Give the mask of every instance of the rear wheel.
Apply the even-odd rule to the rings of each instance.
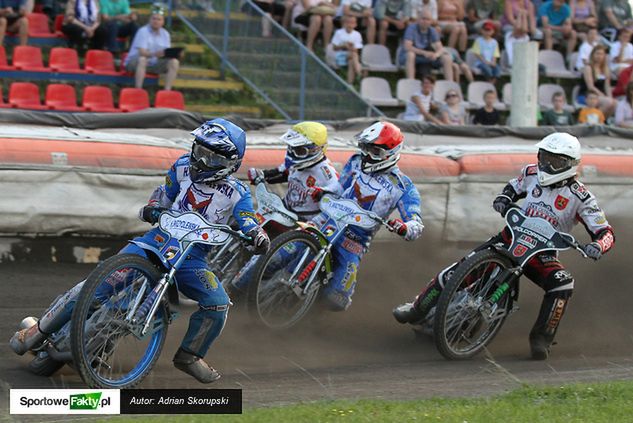
[[[512,307],[511,286],[499,286],[499,275],[511,266],[510,260],[489,248],[478,252],[464,261],[451,276],[440,296],[434,315],[434,340],[439,351],[445,358],[455,360],[470,358],[477,354],[490,343],[503,324]]]
[[[272,329],[286,329],[295,325],[309,312],[317,297],[322,284],[323,276],[319,269],[314,269],[313,261],[321,247],[316,237],[305,231],[291,231],[277,237],[272,243],[268,253],[258,259],[255,269],[253,281],[249,284],[248,297],[249,312],[255,320]],[[305,284],[313,272],[319,272],[306,292],[304,292]]]

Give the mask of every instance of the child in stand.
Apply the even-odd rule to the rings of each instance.
[[[361,74],[361,68],[359,51],[363,46],[362,37],[360,33],[355,30],[357,23],[357,18],[354,16],[344,16],[342,21],[343,23],[342,28],[335,32],[331,43],[335,52],[336,65],[343,67],[348,66],[347,82],[352,85],[356,78],[360,78]]]
[[[605,118],[603,112],[598,108],[599,104],[599,96],[595,93],[592,92],[587,94],[586,99],[586,106],[581,109],[579,115],[578,119],[578,123],[583,124],[588,124],[592,125],[603,124],[605,123]]]
[[[559,126],[568,126],[574,124],[574,120],[572,116],[568,111],[564,110],[565,100],[564,94],[561,92],[556,92],[552,97],[553,109],[547,111],[543,114],[543,118],[542,125]]]
[[[497,62],[500,57],[500,52],[497,40],[493,38],[495,27],[493,23],[489,21],[483,24],[482,29],[482,35],[476,39],[473,45],[472,50],[477,57],[476,67],[480,70],[485,78],[490,82],[494,84],[500,75],[500,67]]]
[[[484,94],[484,98],[485,106],[475,111],[473,123],[483,125],[498,125],[500,120],[500,116],[498,111],[494,107],[497,97],[495,90],[487,90]]]

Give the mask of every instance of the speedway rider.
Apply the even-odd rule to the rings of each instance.
[[[511,204],[520,199],[525,199],[521,206],[526,215],[545,219],[560,231],[569,232],[578,221],[582,222],[593,241],[587,244],[584,251],[592,259],[597,260],[611,248],[614,242],[614,233],[596,199],[577,178],[577,171],[581,157],[580,142],[573,136],[566,133],[552,133],[538,143],[538,164],[532,164],[525,167],[518,178],[510,180],[493,202],[493,209],[504,217]],[[573,291],[574,279],[560,262],[556,252],[546,251],[532,258],[527,264],[524,270],[525,275],[545,291],[539,314],[529,336],[532,359],[546,360],[557,329]],[[413,302],[400,305],[393,310],[394,316],[399,323],[420,323],[435,305],[446,282],[459,263],[455,263],[438,273]],[[512,240],[507,228],[473,251],[479,251],[497,243],[502,243],[507,247]]]
[[[242,232],[251,237],[253,253],[260,254],[267,252],[269,240],[266,234],[256,223],[249,188],[231,175],[239,168],[246,148],[246,134],[241,128],[224,119],[215,119],[206,122],[192,132],[194,139],[191,152],[178,159],[168,171],[164,183],[153,192],[147,205],[141,208],[138,215],[143,220],[155,225],[161,212],[168,209],[178,212],[196,211],[211,223],[226,224],[232,216],[237,222]],[[197,245],[192,249],[187,260],[176,274],[178,289],[188,297],[198,302],[199,309],[191,315],[187,332],[173,360],[175,367],[191,375],[202,383],[209,383],[218,379],[221,375],[202,360],[212,343],[220,334],[224,326],[230,301],[217,277],[207,269],[206,256],[209,246]],[[56,332],[70,319],[73,307],[83,282],[80,283],[56,300],[35,326],[16,333],[9,343],[14,351],[21,355],[39,345],[46,335]],[[135,239],[160,249],[165,240],[158,227]],[[146,252],[131,242],[119,252],[147,256]]]
[[[399,128],[391,123],[378,121],[355,136],[360,152],[352,156],[346,164],[341,174],[340,181],[344,191],[341,198],[355,200],[363,209],[371,211],[383,218],[387,218],[397,208],[402,219],[393,219],[388,222],[392,230],[409,241],[417,239],[423,232],[420,195],[412,182],[397,166],[403,144],[404,137]],[[372,230],[368,230],[353,226],[349,226],[344,236],[339,239],[332,249],[335,265],[333,277],[324,292],[329,307],[336,312],[346,310],[351,304],[356,284],[356,277],[359,264],[379,226]],[[327,215],[321,214],[313,219],[313,223],[321,228],[327,220]]]

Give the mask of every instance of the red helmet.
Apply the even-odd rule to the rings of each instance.
[[[361,165],[363,172],[370,172],[370,173],[387,170],[396,164],[400,157],[400,151],[402,148],[404,137],[399,128],[394,124],[387,122],[376,122],[355,136],[359,148],[362,156]]]

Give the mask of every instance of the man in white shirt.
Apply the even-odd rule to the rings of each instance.
[[[530,41],[529,36],[518,26],[514,26],[513,32],[509,30],[505,38],[505,48],[508,61],[508,65],[511,67],[513,63],[513,47],[514,43],[521,42],[526,42]]]
[[[161,9],[153,9],[149,23],[139,29],[136,33],[128,55],[125,61],[125,68],[127,71],[135,74],[135,88],[142,88],[144,79],[147,72],[158,74],[166,73],[165,82],[165,90],[170,90],[175,79],[179,68],[179,59],[171,57],[165,57],[165,50],[171,47],[170,34],[163,28],[164,24],[164,11]]]
[[[630,42],[632,31],[626,27],[619,30],[617,41],[611,45],[609,54],[610,58],[610,68],[617,76],[623,70],[627,68],[633,64],[633,46]]]
[[[597,28],[591,28],[587,31],[587,35],[585,41],[580,45],[578,54],[575,65],[575,69],[581,73],[583,69],[588,63],[591,52],[595,46],[599,44],[598,33]]]
[[[336,64],[342,67],[347,65],[348,69],[347,82],[352,85],[356,77],[360,77],[362,71],[359,52],[363,46],[362,37],[360,33],[355,30],[357,23],[356,16],[343,16],[343,26],[335,32],[331,42],[335,53]]]

